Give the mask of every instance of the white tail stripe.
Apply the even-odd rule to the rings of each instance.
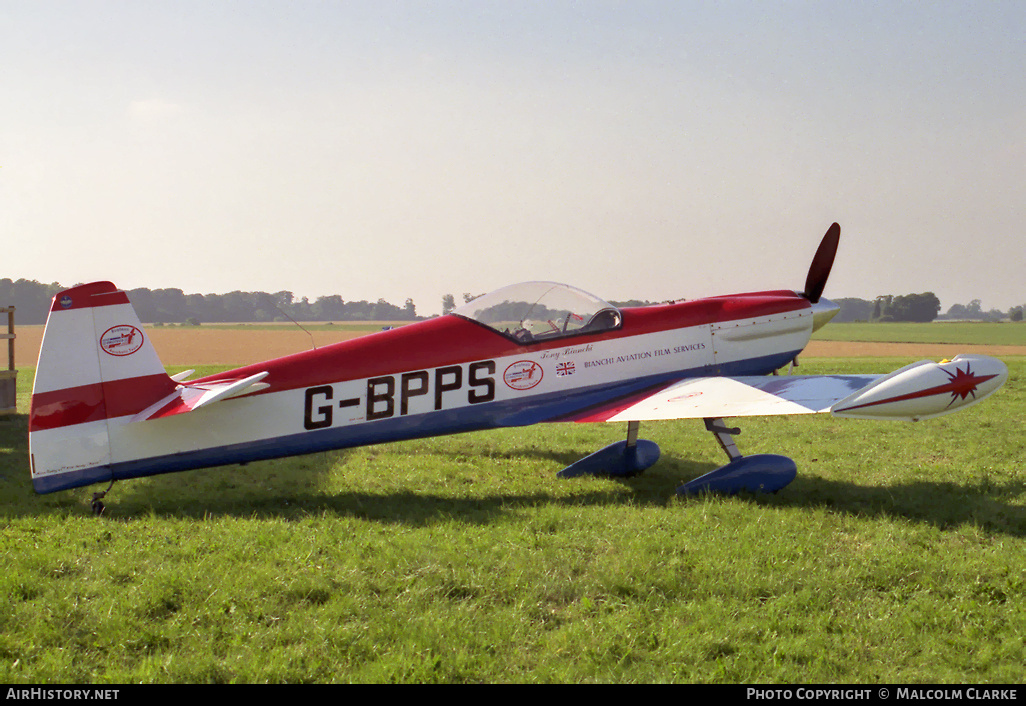
[[[92,340],[94,331],[93,309],[78,309],[51,313],[44,331],[32,394],[43,393],[101,382],[99,361],[95,350],[87,349],[82,343]]]
[[[126,303],[112,306],[76,309],[52,312],[45,330],[33,390],[35,394],[161,373],[165,370],[131,306]],[[123,331],[138,337],[119,349],[112,341]]]

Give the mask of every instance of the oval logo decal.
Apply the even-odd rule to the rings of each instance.
[[[701,391],[695,391],[691,392],[688,392],[681,395],[670,398],[666,401],[670,402],[683,401],[701,396],[704,393]]]
[[[532,388],[539,384],[543,376],[543,371],[540,365],[532,361],[517,361],[506,368],[503,377],[506,384],[511,388],[517,390],[527,390]]]
[[[141,348],[144,342],[143,332],[133,325],[117,325],[104,332],[100,339],[101,348],[107,353],[114,356],[127,356],[133,354]]]

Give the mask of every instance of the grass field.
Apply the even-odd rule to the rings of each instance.
[[[29,485],[25,414],[0,419],[0,553],[6,566],[0,581],[0,683],[144,682],[452,682],[1021,683],[1026,675],[1026,450],[1021,419],[1026,399],[1026,357],[1009,358],[1010,382],[987,402],[960,414],[916,424],[795,417],[743,420],[742,452],[786,453],[798,462],[799,478],[778,495],[679,499],[674,487],[723,463],[722,452],[699,422],[650,423],[641,431],[663,447],[663,459],[643,475],[632,480],[556,479],[558,469],[624,434],[620,425],[548,425],[444,437],[116,483],[103,518],[90,515],[90,488],[37,497]],[[801,372],[884,372],[908,363],[908,359],[806,359]],[[26,412],[32,369],[21,369],[19,409]]]
[[[860,341],[906,343],[935,343],[1026,346],[1026,323],[965,322],[893,323],[832,323],[816,332],[813,336],[814,340],[836,341]]]

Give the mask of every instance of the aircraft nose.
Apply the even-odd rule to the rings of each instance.
[[[837,304],[825,298],[820,298],[819,301],[812,305],[813,317],[813,332],[817,331],[825,325],[839,312],[840,308]]]

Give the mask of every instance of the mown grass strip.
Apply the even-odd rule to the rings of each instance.
[[[832,323],[816,332],[812,337],[816,340],[865,342],[920,343],[1026,346],[1026,323],[972,322],[890,323],[878,323],[856,322],[852,323]]]

